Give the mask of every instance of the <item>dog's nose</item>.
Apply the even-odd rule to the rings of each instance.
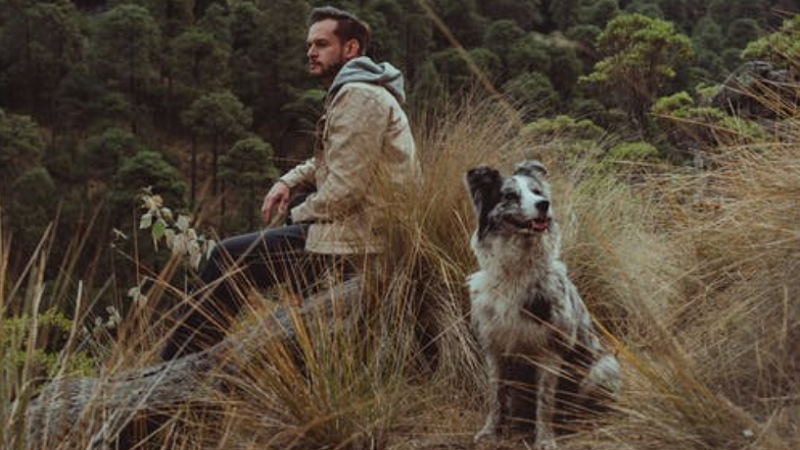
[[[542,200],[542,201],[537,202],[535,206],[540,213],[547,213],[547,212],[549,208],[550,202],[546,200]]]

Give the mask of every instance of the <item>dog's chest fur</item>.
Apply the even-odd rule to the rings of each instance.
[[[543,356],[553,350],[557,342],[574,341],[575,329],[565,317],[572,317],[574,312],[565,287],[566,274],[562,262],[551,259],[555,249],[544,248],[553,244],[545,240],[507,239],[496,236],[489,236],[479,242],[473,240],[473,248],[479,260],[481,269],[470,277],[468,282],[471,293],[471,309],[473,323],[483,344],[502,354],[523,354]]]

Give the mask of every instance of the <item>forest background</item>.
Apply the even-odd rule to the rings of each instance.
[[[464,279],[476,266],[468,247],[471,214],[462,187],[464,170],[485,161],[506,169],[522,157],[541,157],[551,166],[564,234],[564,260],[604,335],[622,362],[626,383],[615,420],[594,433],[566,440],[567,448],[707,449],[726,448],[798,448],[800,301],[798,110],[800,7],[792,0],[362,0],[356,1],[236,0],[0,0],[0,425],[0,448],[25,448],[24,406],[52,376],[90,376],[100,392],[106,377],[151,365],[167,331],[169,311],[184,301],[203,247],[213,239],[259,228],[258,210],[263,194],[278,174],[311,155],[313,131],[325,94],[305,73],[306,16],[313,6],[330,4],[354,11],[371,24],[375,34],[373,56],[397,65],[407,77],[407,106],[424,164],[425,191],[398,211],[399,244],[384,265],[391,288],[376,290],[381,302],[394,304],[374,333],[304,340],[305,365],[272,353],[230,382],[249,395],[241,402],[218,393],[199,399],[224,413],[200,418],[191,411],[174,414],[163,441],[190,439],[182,448],[227,448],[225,438],[259,441],[249,448],[469,448],[481,417],[485,378],[468,325]],[[73,428],[74,442],[89,442],[114,424]],[[262,315],[276,304],[270,296],[254,300]],[[187,250],[190,264],[182,264],[166,248]]]
[[[488,83],[512,105],[525,107],[523,123],[558,117],[591,126],[619,135],[619,143],[641,142],[649,146],[637,149],[680,165],[692,158],[687,146],[663,132],[649,110],[660,97],[684,92],[677,105],[701,104],[724,78],[743,62],[742,53],[748,43],[777,30],[797,6],[792,0],[596,0],[484,0],[418,2],[414,0],[326,1],[282,0],[246,1],[183,0],[133,1],[38,1],[4,0],[0,5],[0,199],[4,232],[14,234],[15,263],[26,259],[53,218],[58,217],[57,242],[68,242],[91,219],[97,223],[89,259],[108,247],[112,228],[129,234],[137,223],[133,215],[141,189],[150,186],[177,210],[195,210],[206,204],[206,222],[222,235],[256,228],[261,196],[278,174],[309,156],[314,122],[320,113],[324,93],[306,75],[304,48],[307,15],[311,7],[329,3],[354,11],[370,23],[376,35],[371,54],[398,66],[407,76],[408,108],[414,118],[444,103],[455,103],[475,86]],[[625,44],[638,38],[649,33],[636,51],[621,54]],[[451,30],[450,38],[432,21],[431,11]]]

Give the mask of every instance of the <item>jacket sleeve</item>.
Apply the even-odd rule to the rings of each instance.
[[[291,189],[303,185],[313,185],[315,182],[315,174],[316,166],[314,158],[311,158],[295,167],[284,175],[280,177],[280,181],[284,182]]]
[[[372,93],[353,84],[342,88],[330,105],[327,121],[326,146],[323,156],[327,172],[327,176],[321,185],[317,187],[317,192],[309,196],[305,202],[292,210],[292,216],[294,221],[331,221],[350,214],[363,203],[366,192],[376,171],[375,166],[381,151],[384,132],[388,123],[388,110]]]

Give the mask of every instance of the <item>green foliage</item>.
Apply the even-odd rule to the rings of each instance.
[[[180,174],[177,169],[166,161],[162,154],[149,150],[140,151],[130,158],[126,158],[112,180],[112,189],[108,194],[110,203],[117,216],[122,218],[129,217],[139,198],[142,188],[149,187],[155,192],[159,192],[169,204],[182,208],[185,204],[186,184],[181,179]]]
[[[169,39],[182,33],[195,20],[193,8],[196,0],[145,0],[140,3],[144,3],[158,23],[163,36]]]
[[[479,15],[476,6],[476,0],[430,0],[429,2],[433,8],[434,12],[446,23],[462,46],[469,48],[480,45],[482,35],[483,17]],[[445,48],[449,46],[449,42],[443,36],[438,33],[434,33],[434,38],[437,39],[440,48]],[[506,18],[508,17],[492,17],[490,14],[488,17],[495,19]]]
[[[228,6],[215,1],[207,7],[197,23],[198,27],[203,31],[211,34],[214,38],[224,46],[229,46],[232,38],[230,26],[231,22],[231,18],[228,12]]]
[[[128,130],[115,127],[111,127],[96,135],[90,136],[83,144],[81,149],[82,161],[86,168],[89,176],[94,180],[109,182],[124,158],[132,156],[140,151],[145,150],[144,144]]]
[[[258,71],[257,64],[268,53],[267,40],[272,33],[263,31],[268,28],[266,15],[252,3],[236,2],[231,8],[231,42],[229,59],[230,63],[230,84],[232,85],[234,94],[246,102],[255,103],[258,95],[260,81],[264,74]]]
[[[647,0],[633,0],[625,9],[625,13],[635,13],[654,18],[664,19],[665,15],[660,6]]]
[[[727,72],[720,54],[724,47],[724,37],[722,27],[709,16],[701,18],[693,27],[691,38],[694,52],[696,56],[697,66],[693,77],[695,81],[705,81],[721,78],[723,74]]]
[[[124,112],[121,116],[119,108],[105,108],[101,103],[103,98],[108,95],[97,78],[89,69],[88,65],[83,62],[72,67],[67,75],[62,79],[54,106],[54,111],[60,119],[58,124],[59,128],[67,131],[69,135],[79,135],[87,130],[98,120],[103,121],[110,119],[128,119]],[[121,109],[125,112],[129,110],[127,106]]]
[[[520,39],[525,35],[525,31],[512,20],[505,19],[492,22],[486,29],[483,39],[485,47],[498,55],[504,55],[508,53],[512,43]]]
[[[402,37],[405,27],[404,8],[395,1],[391,0],[372,0],[367,8],[362,7],[357,9],[359,16],[369,24],[373,34],[368,54],[374,58],[380,60],[398,61],[404,56],[400,48],[391,43],[402,42]],[[424,54],[424,47],[420,49]]]
[[[588,61],[594,62],[596,60],[594,48],[598,36],[602,33],[602,29],[594,25],[581,24],[571,27],[565,32],[565,36],[574,42],[580,55]]]
[[[599,144],[605,135],[605,131],[590,120],[586,119],[577,120],[567,115],[560,115],[550,118],[541,118],[524,126],[520,132],[520,137],[531,145],[532,153],[526,156],[530,158],[542,158],[541,153],[548,155],[552,158],[559,170],[583,164],[594,164],[603,150]]]
[[[586,119],[577,120],[572,117],[565,115],[559,115],[554,118],[542,118],[526,125],[521,132],[524,135],[534,136],[539,141],[546,142],[558,140],[598,140],[603,137],[604,131],[590,120]]]
[[[324,106],[325,91],[320,89],[311,89],[303,91],[294,101],[283,106],[281,113],[283,116],[299,123],[299,127],[308,130],[313,130],[316,122],[322,113]]]
[[[685,30],[689,29],[690,22],[700,13],[696,0],[657,0],[657,4],[660,10],[662,11],[665,18],[678,24],[681,28]]]
[[[195,133],[202,136],[216,138],[235,138],[243,135],[245,131],[252,123],[251,113],[231,91],[220,91],[204,95],[193,102],[187,110],[183,113],[182,118],[185,124]]]
[[[551,66],[551,59],[548,50],[548,44],[541,34],[532,32],[515,41],[511,47],[505,59],[509,67],[514,67],[515,72],[518,74],[535,71],[543,73],[547,73]]]
[[[637,183],[643,180],[648,172],[652,172],[654,167],[664,164],[660,150],[651,143],[642,141],[618,143],[601,155],[596,164],[592,166],[590,170],[592,174],[591,180],[586,187],[589,191],[622,181],[629,184]]]
[[[519,105],[525,114],[525,120],[530,120],[534,117],[540,117],[553,113],[558,106],[559,98],[549,79],[544,74],[537,72],[532,72],[519,75],[508,82],[503,87],[503,92],[512,104]]]
[[[244,202],[250,230],[255,227],[255,217],[256,207],[260,205],[258,194],[258,188],[266,186],[268,182],[278,177],[279,173],[274,164],[273,148],[258,137],[250,137],[236,142],[228,152],[222,156],[220,163],[221,168],[220,177],[227,181],[235,187],[244,189],[245,195]]]
[[[548,7],[548,11],[551,21],[556,24],[557,28],[560,30],[567,30],[578,22],[580,14],[579,5],[580,7],[580,0],[562,0],[558,1],[551,1]]]
[[[742,53],[742,58],[749,60],[759,59],[769,61],[783,68],[792,68],[796,72],[800,71],[800,27],[800,14],[793,17],[786,19],[779,30],[749,43]]]
[[[57,190],[52,178],[46,168],[42,166],[37,166],[26,171],[16,178],[11,186],[12,192],[26,194],[12,196],[11,209],[12,213],[11,220],[12,228],[18,231],[19,237],[25,245],[35,243],[42,235],[55,214],[57,203]]]
[[[700,19],[693,27],[691,37],[693,46],[695,50],[706,50],[712,52],[718,52],[722,50],[724,42],[722,27],[709,16]]]
[[[502,63],[500,57],[493,52],[485,48],[476,48],[469,51],[469,55],[480,71],[489,79],[496,79],[499,75],[502,69]]]
[[[609,163],[626,162],[657,162],[659,159],[659,152],[657,148],[651,144],[643,141],[637,141],[620,144],[611,148],[603,160]]]
[[[30,2],[20,9],[15,17],[0,28],[0,67],[3,67],[3,73],[0,77],[0,91],[6,102],[23,103],[31,113],[47,106],[54,98],[60,82],[72,66],[83,57],[84,39],[80,29],[80,20],[73,4],[65,0],[48,2]]]
[[[659,124],[667,133],[668,140],[678,148],[684,149],[691,147],[709,148],[724,145],[739,145],[765,138],[764,130],[756,124],[741,118],[731,116],[716,108],[697,106],[689,94],[685,92],[680,92],[670,96],[664,97],[655,102],[652,108],[652,113],[656,118]],[[687,158],[691,156],[685,151],[681,154],[669,155],[675,159]]]
[[[0,370],[7,383],[22,379],[26,364],[29,371],[28,376],[45,377],[52,377],[60,372],[66,376],[85,376],[93,372],[96,361],[84,351],[73,353],[67,361],[61,361],[61,347],[75,324],[60,311],[54,307],[36,316],[36,329],[34,329],[34,319],[27,314],[7,317],[0,321],[0,346],[3,350],[3,357],[0,361]],[[48,348],[36,347],[30,353],[27,347],[30,340],[50,343]],[[31,335],[36,331],[36,336]]]
[[[30,117],[6,113],[0,108],[0,193],[21,174],[39,164],[44,152],[44,139],[36,123]]]
[[[170,43],[170,60],[169,65],[172,76],[192,93],[220,89],[226,84],[229,50],[216,39],[212,34],[195,27],[190,27]]]
[[[441,77],[432,61],[428,61],[421,65],[417,72],[412,84],[412,89],[409,98],[409,103],[414,110],[424,110],[444,102],[446,91]]]
[[[638,14],[626,14],[613,19],[598,38],[597,45],[604,58],[594,66],[594,71],[582,80],[600,85],[613,95],[612,99],[627,112],[636,125],[642,129],[646,127],[646,113],[666,82],[676,75],[675,67],[689,60],[692,55],[690,39],[677,31],[672,23]]]
[[[463,92],[464,86],[469,86],[473,84],[477,76],[456,49],[449,49],[432,55],[436,72],[443,75],[445,84],[451,92]],[[489,50],[484,48],[479,48],[468,51],[468,55],[479,70],[490,80],[497,76],[500,72],[502,64],[500,58],[495,54]]]
[[[273,148],[258,137],[251,137],[237,141],[221,159],[221,176],[236,186],[245,186],[262,185],[279,176],[279,174],[273,164]]]
[[[479,0],[479,9],[482,15],[493,20],[514,20],[523,30],[529,30],[544,22],[541,10],[541,0]]]
[[[160,29],[148,9],[139,6],[122,4],[102,14],[96,20],[94,34],[94,45],[92,49],[92,60],[94,69],[108,84],[110,88],[125,92],[130,96],[134,96],[152,80],[159,57],[161,45]]]
[[[304,55],[305,23],[310,8],[328,3],[353,10],[373,28],[373,55],[400,68],[406,77],[410,109],[431,119],[434,111],[471,91],[476,84],[474,68],[467,65],[422,6],[430,5],[492,84],[520,103],[536,103],[539,109],[526,111],[525,121],[542,114],[570,113],[575,117],[589,117],[601,127],[644,135],[654,141],[661,138],[647,115],[652,100],[680,89],[690,92],[697,83],[713,84],[741,62],[740,49],[759,30],[772,30],[780,17],[773,11],[791,10],[788,0],[625,0],[466,0],[334,0],[269,0],[247,1],[201,0],[68,0],[28,1],[0,1],[0,106],[9,114],[28,115],[47,144],[47,155],[0,164],[0,182],[4,204],[16,177],[44,164],[66,211],[74,212],[68,221],[81,224],[80,214],[106,189],[123,159],[143,149],[137,143],[118,156],[123,140],[136,137],[155,150],[187,163],[185,169],[194,194],[206,175],[218,175],[218,165],[199,152],[210,151],[215,159],[240,139],[256,132],[285,164],[308,157],[313,127],[321,108],[315,80],[308,78]],[[623,10],[665,19],[690,36],[696,60],[682,56],[663,63],[664,73],[650,66],[651,55],[641,56],[641,72],[623,71],[627,64],[610,63],[609,72],[620,67],[618,78],[590,84],[578,84],[581,74],[612,56],[597,45],[600,33]],[[796,18],[786,18],[784,30],[754,42],[746,57],[765,59],[796,72]],[[193,102],[218,92],[231,92],[245,111],[234,130],[210,122],[219,114],[208,108],[186,121]],[[245,217],[244,203],[230,197],[231,216]],[[646,75],[654,70],[661,79],[652,85]],[[206,199],[191,195],[192,205],[202,205]],[[211,195],[225,188],[215,181]],[[104,136],[108,129],[116,129],[119,136]],[[14,151],[1,148],[0,160]]]
[[[766,14],[770,7],[770,0],[710,0],[708,3],[708,9],[711,16],[720,24],[730,24],[740,18],[759,18],[763,21],[768,16]]]
[[[590,6],[584,9],[582,13],[584,17],[581,22],[597,26],[598,27],[604,27],[615,17],[620,13],[617,0],[598,0],[596,1],[590,2]]]
[[[199,233],[191,226],[192,220],[191,216],[180,214],[176,215],[169,207],[165,206],[163,198],[159,195],[152,192],[152,187],[144,189],[141,197],[141,206],[144,211],[139,220],[139,230],[148,230],[156,252],[161,242],[170,250],[173,256],[177,256],[191,269],[196,272],[199,268],[202,261],[206,259],[216,245],[215,241]],[[141,286],[136,286],[128,291],[127,295],[138,303],[147,302],[147,298],[141,291]]]
[[[727,46],[739,49],[744,48],[749,42],[758,38],[761,33],[761,29],[757,21],[751,18],[740,18],[731,23],[728,27],[726,40]]]
[[[555,89],[562,95],[562,98],[569,98],[575,90],[578,80],[583,72],[583,64],[579,57],[575,48],[571,46],[551,46],[549,50],[551,64],[550,69],[546,72]]]
[[[684,91],[681,91],[672,95],[659,98],[653,105],[652,110],[653,114],[660,115],[665,115],[670,114],[676,111],[684,109],[693,105],[694,101],[688,93]]]

